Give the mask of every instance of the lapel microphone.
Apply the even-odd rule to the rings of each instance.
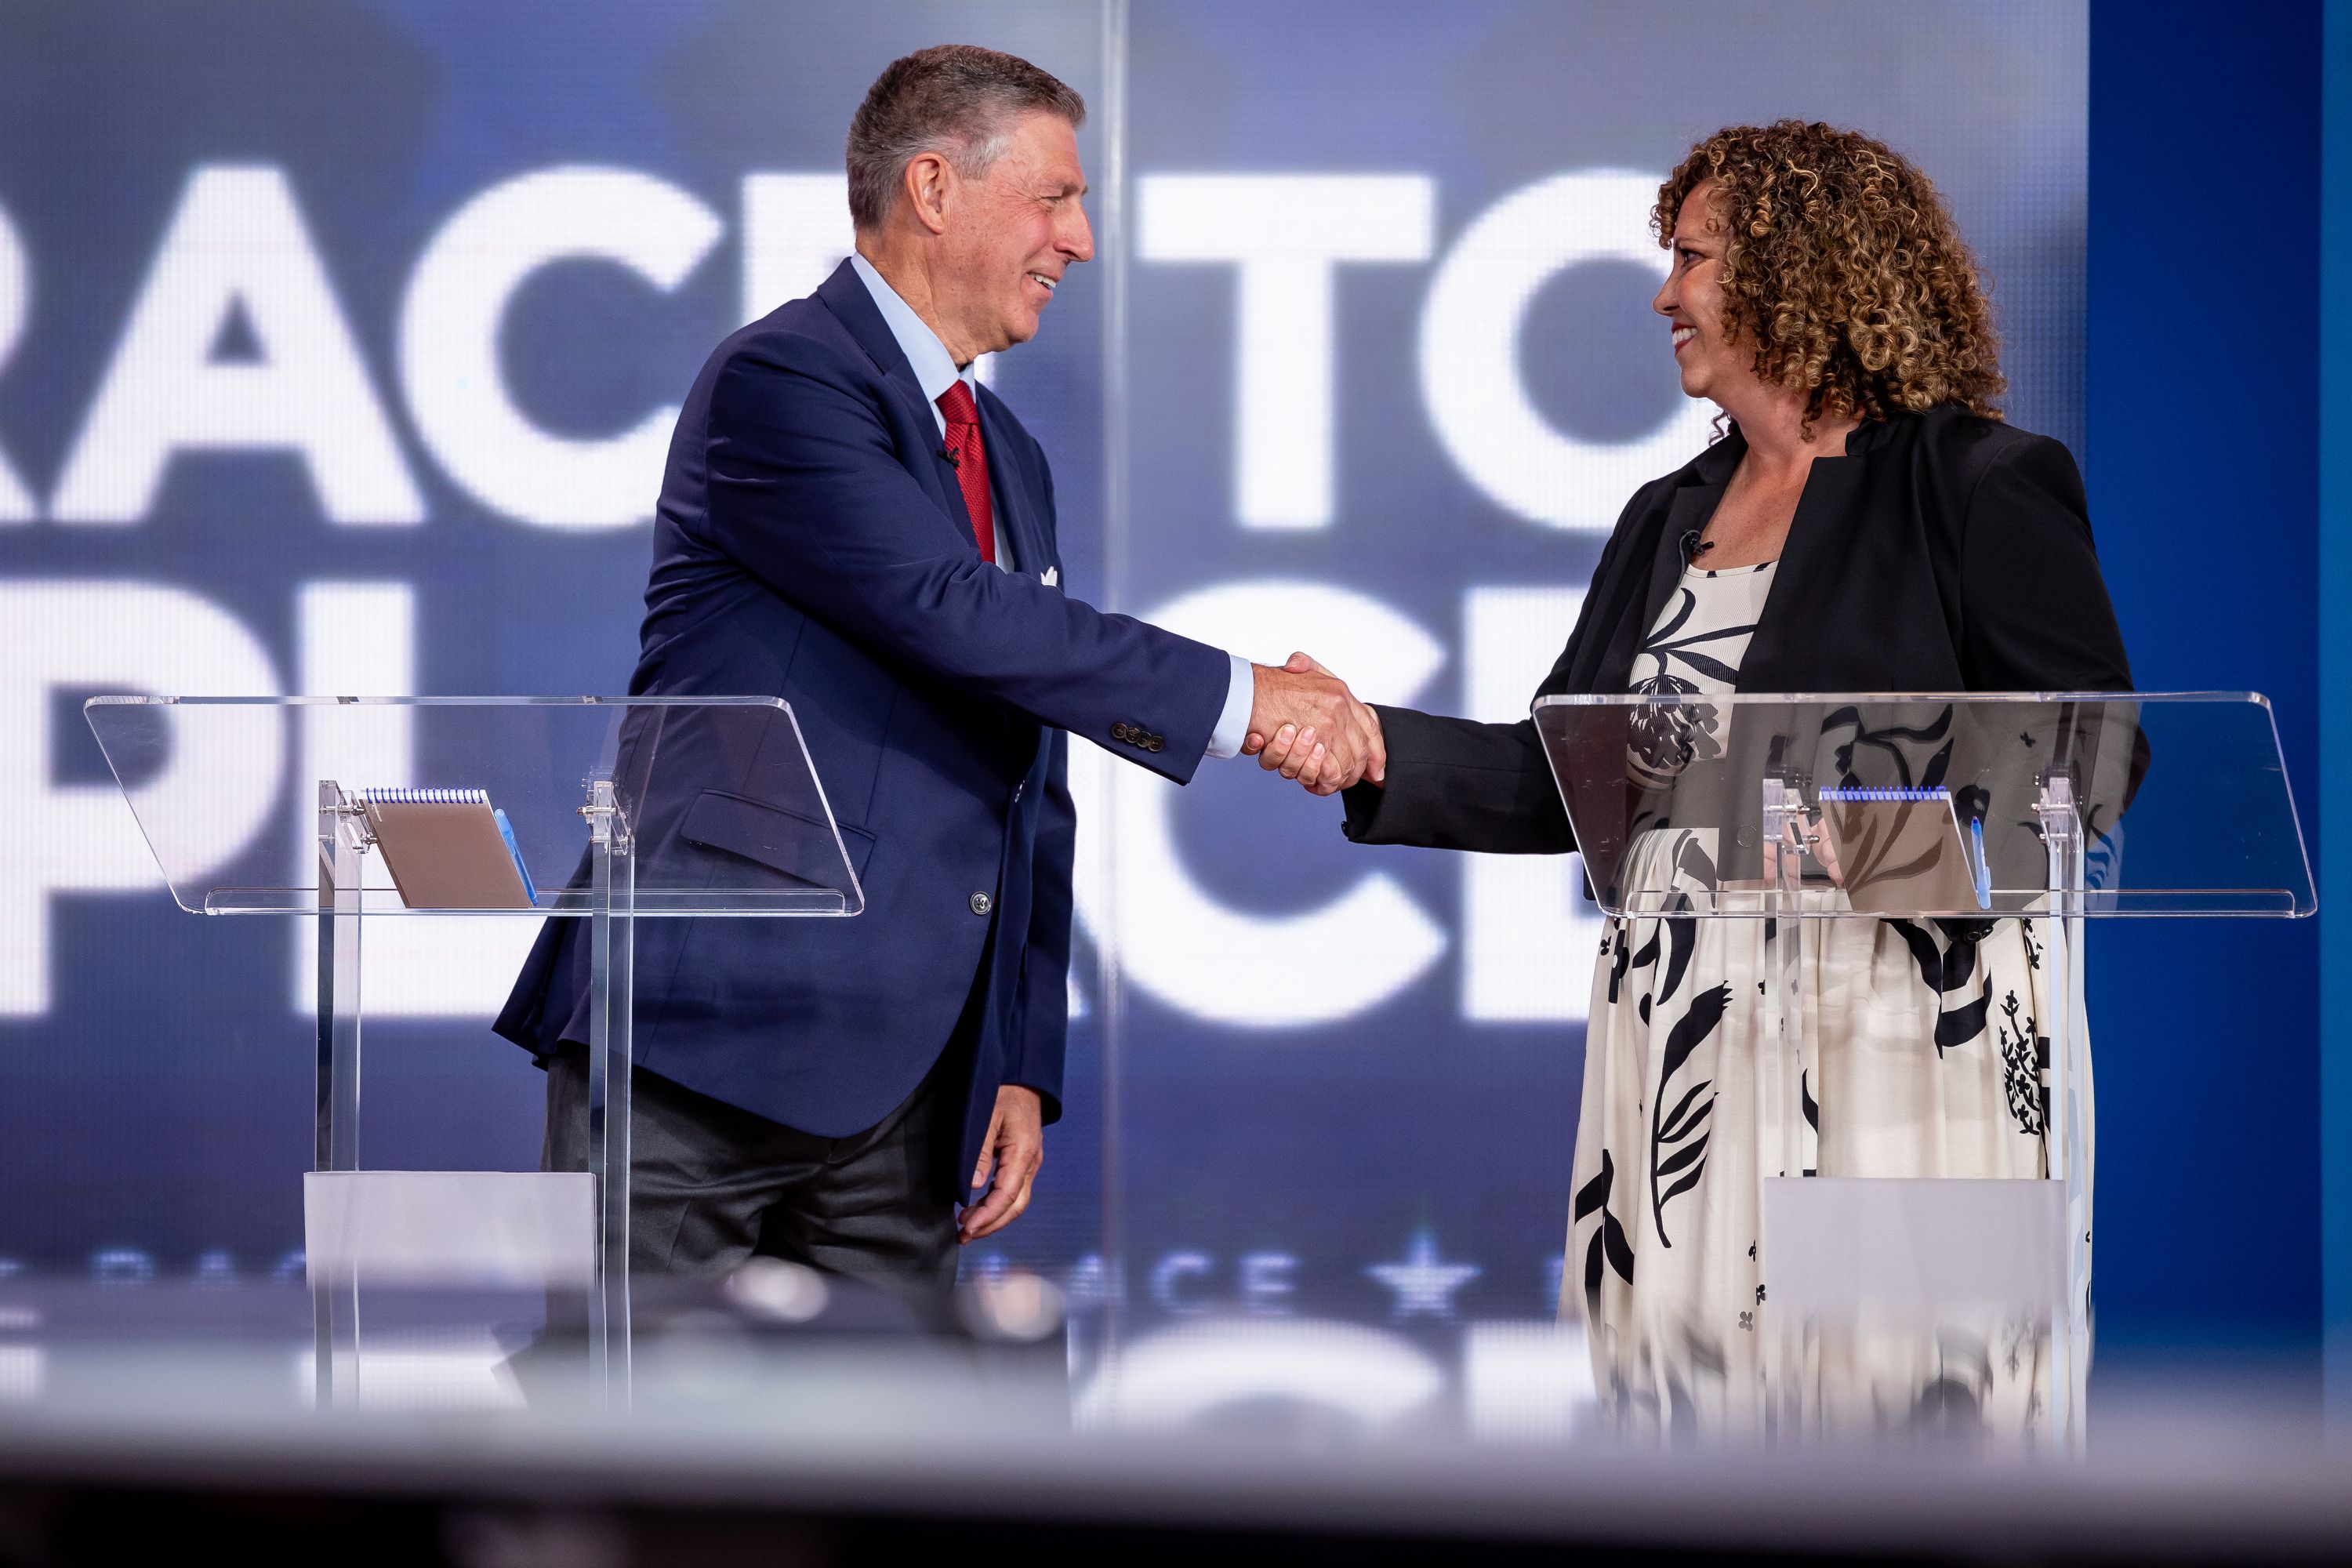
[[[951,467],[956,468],[960,470],[960,453],[955,449],[943,447],[940,451],[940,455]]]
[[[1697,556],[1713,548],[1715,542],[1704,539],[1699,530],[1692,530],[1684,534],[1681,541],[1682,553],[1686,566],[1692,563]]]

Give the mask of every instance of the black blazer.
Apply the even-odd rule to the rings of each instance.
[[[2120,633],[2095,555],[2080,472],[2063,444],[1950,406],[1864,426],[1848,436],[1845,456],[1813,462],[1759,622],[1738,670],[1737,689],[1760,692],[2131,690],[2132,681]],[[1386,786],[1360,784],[1346,792],[1346,834],[1357,841],[1505,853],[1567,853],[1575,841],[1531,720],[1496,725],[1381,706],[1387,751]],[[1605,547],[1574,630],[1537,696],[1628,691],[1636,652],[1685,570],[1685,537],[1705,527],[1747,447],[1736,429],[1685,467],[1635,492]]]

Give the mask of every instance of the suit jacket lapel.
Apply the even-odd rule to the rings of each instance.
[[[977,400],[981,415],[982,441],[989,457],[996,529],[1010,538],[1014,563],[1020,574],[1040,577],[1051,564],[1042,521],[1034,510],[1035,497],[1030,494],[1018,465],[1011,459],[1012,441],[1000,438],[1012,416],[1000,399],[983,387]]]
[[[1690,535],[1702,530],[1722,495],[1722,487],[1696,484],[1681,487],[1673,493],[1665,525],[1657,542],[1636,638],[1646,636],[1676,588],[1689,562],[1684,547]]]
[[[816,291],[816,298],[827,306],[883,373],[885,382],[902,402],[902,411],[921,433],[921,455],[908,464],[918,478],[927,479],[952,525],[960,528],[966,542],[976,540],[954,465],[947,459],[934,415],[908,361],[864,282],[845,259]]]
[[[1735,426],[1732,434],[1700,455],[1694,480],[1676,489],[1671,498],[1665,524],[1656,543],[1643,613],[1634,632],[1635,647],[1645,637],[1676,588],[1690,559],[1685,552],[1685,542],[1703,531],[1723,497],[1746,447]]]
[[[1837,581],[1841,534],[1850,526],[1855,502],[1862,497],[1865,461],[1850,437],[1846,457],[1816,458],[1810,468],[1759,621],[1741,662],[1736,690],[1769,691],[1788,689],[1792,622],[1808,621],[1805,600],[1819,598],[1819,585]]]

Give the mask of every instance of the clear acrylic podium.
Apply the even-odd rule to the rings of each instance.
[[[589,1374],[598,1390],[625,1400],[629,1378],[630,1062],[635,921],[651,917],[841,917],[861,912],[864,895],[790,706],[772,698],[200,698],[97,696],[84,711],[178,904],[192,914],[311,918],[317,923],[316,1156],[305,1190],[308,1268],[316,1308],[320,1400],[356,1388],[359,1286],[496,1282],[582,1289],[588,1298]],[[386,918],[468,922],[485,948],[515,948],[482,921],[577,920],[570,995],[554,997],[589,1045],[589,1173],[362,1172],[360,1152],[362,932]],[[504,816],[523,889],[506,906],[410,907],[388,870],[369,804],[405,791],[473,792]],[[285,842],[222,843],[209,760],[289,755],[313,853],[289,858]]]
[[[1765,1281],[1765,1408],[1802,1430],[1800,1336],[1809,1322],[1982,1307],[2046,1309],[2052,1352],[2047,1431],[2062,1447],[2079,1439],[2089,1347],[2091,1124],[2084,1104],[2083,921],[2102,918],[2297,918],[2316,910],[2312,879],[2268,703],[2256,694],[1752,694],[1545,697],[1533,712],[1601,910],[1641,921],[1761,920],[1769,1062],[1761,1065],[1759,1259]],[[2042,1028],[2048,1053],[2039,1110],[2046,1179],[1908,1180],[1816,1174],[1818,1026],[1802,963],[1823,921],[2030,921],[2047,976]]]

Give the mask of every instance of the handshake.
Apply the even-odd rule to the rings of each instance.
[[[1378,785],[1385,780],[1385,748],[1380,722],[1373,710],[1355,698],[1346,684],[1305,653],[1294,653],[1283,668],[1254,665],[1255,689],[1252,714],[1242,754],[1258,756],[1261,767],[1295,780],[1316,795],[1328,795],[1365,779]]]

